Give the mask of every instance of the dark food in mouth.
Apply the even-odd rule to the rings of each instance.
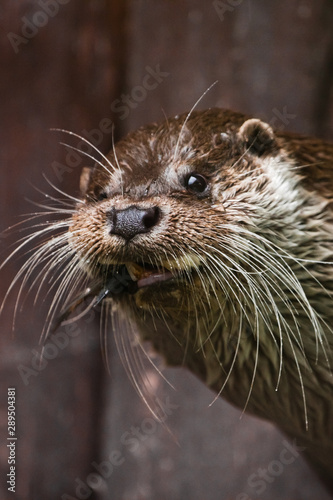
[[[124,292],[132,294],[136,293],[138,289],[172,279],[175,276],[169,271],[162,268],[158,269],[149,264],[145,264],[144,267],[134,263],[130,263],[113,267],[111,275],[109,272],[103,287],[97,296],[95,305],[99,304],[100,302],[110,294],[115,294],[117,295]]]

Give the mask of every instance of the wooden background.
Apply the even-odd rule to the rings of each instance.
[[[202,101],[199,108],[214,106],[228,107],[258,116],[281,128],[333,138],[333,2],[329,0],[229,0],[210,2],[177,0],[2,0],[0,8],[0,169],[1,230],[18,223],[21,215],[37,210],[28,200],[43,201],[44,197],[34,187],[55,195],[43,177],[43,173],[57,186],[71,194],[77,193],[79,173],[86,160],[75,161],[59,143],[64,138],[49,129],[59,127],[97,138],[104,152],[111,146],[110,128],[105,128],[106,119],[114,121],[116,138],[142,124],[188,110],[213,82],[219,81]],[[36,368],[36,353],[49,302],[48,296],[33,307],[33,296],[27,299],[12,334],[12,321],[18,285],[9,296],[0,319],[1,331],[0,495],[2,499],[37,500],[73,499],[126,500],[256,500],[309,500],[330,498],[300,457],[266,482],[261,493],[249,484],[249,478],[261,468],[272,470],[285,446],[283,438],[271,425],[246,416],[240,419],[240,412],[220,400],[209,406],[215,396],[191,375],[182,369],[166,370],[165,374],[177,390],[169,389],[149,368],[152,390],[168,408],[166,426],[153,424],[149,413],[129,382],[110,338],[110,375],[103,365],[99,345],[98,321],[78,323],[78,334],[41,369]],[[15,386],[17,394],[17,481],[15,494],[7,492],[7,387]],[[2,298],[24,260],[23,256],[2,269],[0,284]],[[156,88],[141,92],[145,75],[152,70],[163,72]],[[17,235],[4,233],[0,239],[2,260],[7,256]],[[22,366],[32,371],[22,378]],[[126,99],[130,104],[120,113]]]

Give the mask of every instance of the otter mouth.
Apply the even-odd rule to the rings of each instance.
[[[102,278],[102,285],[96,298],[96,304],[100,303],[106,296],[118,295],[122,293],[134,294],[139,290],[143,288],[153,286],[165,282],[182,278],[184,277],[184,271],[172,271],[164,267],[156,267],[147,263],[140,264],[132,262],[128,262],[123,264],[107,266],[103,264],[100,268],[98,273]]]
[[[97,270],[98,280],[91,286],[75,297],[73,301],[68,304],[55,320],[53,332],[84,302],[91,296],[93,299],[89,306],[89,309],[98,306],[105,298],[123,294],[134,294],[141,289],[167,282],[178,281],[186,279],[188,280],[195,269],[179,269],[175,268],[171,270],[164,267],[156,267],[147,263],[138,264],[133,262],[109,265],[101,264]]]
[[[133,282],[136,282],[138,289],[149,286],[176,278],[177,276],[163,266],[158,268],[146,263],[142,265],[135,263],[130,262],[125,264],[128,274],[131,278]]]

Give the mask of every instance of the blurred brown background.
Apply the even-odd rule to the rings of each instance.
[[[68,193],[77,194],[80,169],[88,159],[69,156],[69,150],[59,144],[65,137],[49,130],[58,127],[90,137],[105,153],[111,145],[111,119],[115,125],[115,138],[142,124],[186,111],[215,80],[219,81],[200,103],[199,108],[213,106],[228,107],[258,116],[281,128],[332,138],[333,126],[333,0],[229,0],[204,2],[197,0],[2,0],[0,8],[0,156],[1,230],[20,221],[22,215],[37,210],[28,200],[43,202],[44,198],[34,186],[54,196],[56,192],[48,185],[43,176]],[[149,368],[152,392],[165,403],[167,414],[166,427],[154,424],[148,410],[132,388],[110,339],[110,375],[103,365],[99,344],[98,321],[82,320],[67,346],[50,351],[47,366],[36,365],[39,338],[50,298],[33,305],[33,295],[27,299],[12,335],[12,317],[19,286],[9,296],[1,317],[0,498],[26,500],[80,499],[151,500],[181,500],[329,499],[328,495],[300,457],[274,475],[270,473],[259,493],[250,481],[260,468],[271,471],[285,446],[283,437],[269,424],[244,416],[221,400],[209,406],[215,396],[190,374],[181,369],[164,371],[177,390],[172,390]],[[7,387],[16,387],[17,407],[17,478],[15,495],[7,491]],[[24,257],[14,260],[1,271],[1,298],[24,261]],[[3,233],[0,239],[2,260],[8,255],[10,246],[20,235]],[[154,89],[145,86],[147,73],[154,74],[157,84]]]

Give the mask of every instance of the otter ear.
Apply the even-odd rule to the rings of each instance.
[[[90,179],[91,169],[91,167],[83,167],[80,178],[80,183],[79,183],[81,195],[84,196],[87,192]]]
[[[265,123],[258,119],[247,119],[239,129],[239,135],[240,139],[244,142],[247,149],[252,153],[258,156],[260,156],[266,153],[271,153],[276,146],[275,134],[269,124]]]

